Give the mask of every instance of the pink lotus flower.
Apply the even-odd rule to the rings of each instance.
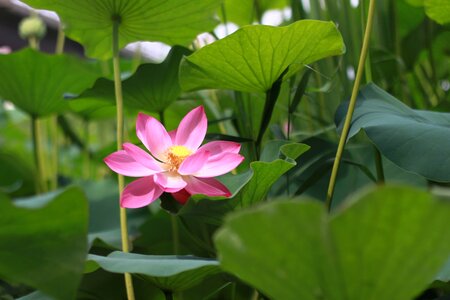
[[[240,145],[234,142],[222,141],[214,141],[201,146],[207,130],[207,119],[203,107],[200,106],[189,112],[180,123],[178,129],[168,132],[158,120],[140,112],[138,116],[136,126],[137,136],[148,150],[150,154],[139,147],[129,143],[123,143],[123,149],[113,153],[104,159],[105,163],[114,171],[125,176],[136,177],[142,177],[132,182],[124,188],[120,201],[121,207],[132,208],[143,207],[153,202],[164,192],[171,193],[177,201],[184,204],[190,195],[197,194],[203,194],[209,196],[223,196],[228,197],[232,194],[225,186],[216,179],[212,178],[229,172],[238,166],[244,159],[239,153]]]

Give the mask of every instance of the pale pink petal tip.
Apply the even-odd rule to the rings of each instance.
[[[154,183],[153,179],[150,175],[150,177],[144,177],[136,180],[127,185],[124,189],[121,196],[120,202],[120,206],[124,208],[139,208],[148,205],[154,201],[159,198],[163,191],[158,185]]]
[[[138,118],[136,125],[136,132],[138,137],[149,151],[152,155],[161,160],[164,159],[164,155],[165,151],[173,145],[172,140],[168,133],[162,124],[156,119],[150,116],[148,116],[142,113],[139,113]]]
[[[190,111],[182,120],[176,132],[175,140],[175,144],[184,146],[194,151],[198,149],[205,137],[207,129],[207,120],[205,112],[203,106],[200,106]]]

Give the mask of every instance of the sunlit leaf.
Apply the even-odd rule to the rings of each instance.
[[[323,58],[344,53],[344,46],[342,38],[335,25],[331,22],[327,22],[311,20],[303,20],[284,27],[276,27],[261,25],[253,25],[244,27],[234,33],[199,50],[182,61],[180,72],[180,85],[185,90],[194,90],[212,88],[230,89],[247,92],[266,92],[289,66],[289,70],[284,79],[294,74],[305,65]]]
[[[387,158],[405,170],[416,173],[430,180],[441,182],[450,182],[450,175],[449,171],[450,165],[450,114],[427,111],[413,110],[375,85],[371,84],[362,89],[359,95],[350,130],[349,137],[353,136],[363,128],[369,138],[381,152]],[[346,109],[346,105],[342,105],[336,115],[336,123],[342,128]],[[422,158],[426,155],[426,159]]]
[[[221,264],[224,269],[259,289],[270,297],[276,299],[294,299],[313,300],[322,299],[335,300],[386,299],[409,300],[425,289],[434,278],[450,254],[450,237],[447,233],[447,229],[450,224],[450,204],[433,199],[431,195],[420,190],[403,187],[383,187],[349,200],[336,214],[329,216],[321,203],[309,200],[275,201],[251,210],[236,213],[230,216],[215,238]]]
[[[450,23],[450,1],[446,0],[426,0],[424,1],[426,14],[432,19],[441,24],[443,24]]]
[[[262,201],[274,183],[284,174],[296,165],[295,159],[308,150],[310,146],[303,144],[293,143],[289,143],[286,141],[274,141],[268,144],[267,144],[261,156],[261,161],[252,162],[250,165],[253,174],[250,180],[242,189],[238,195],[242,206],[249,206]]]
[[[51,197],[41,197],[40,200],[29,199],[21,201],[21,207],[16,206],[5,198],[0,198],[0,210],[2,214],[0,221],[0,278],[22,283],[38,289],[57,299],[75,299],[76,290],[81,280],[87,248],[86,238],[88,221],[87,201],[80,189],[73,187]]]
[[[199,0],[195,1],[185,0],[173,0],[169,1],[157,0],[69,0],[62,1],[45,0],[25,0],[24,2],[36,8],[46,9],[55,11],[66,25],[65,31],[70,38],[84,45],[88,56],[102,59],[106,59],[112,56],[112,35],[114,22],[119,22],[119,49],[134,41],[160,41],[172,45],[178,44],[187,45],[200,33],[212,30],[217,23],[213,17],[219,4],[218,0]]]

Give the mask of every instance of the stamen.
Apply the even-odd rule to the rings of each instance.
[[[184,146],[180,146],[176,145],[171,147],[167,150],[167,162],[166,162],[170,167],[170,171],[176,171],[184,160],[185,159],[190,155],[193,154],[191,150]]]

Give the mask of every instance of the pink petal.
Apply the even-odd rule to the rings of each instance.
[[[136,180],[127,185],[124,189],[121,196],[120,203],[121,207],[128,208],[137,208],[145,206],[151,203],[157,199],[163,192],[161,188],[156,184],[155,184],[152,176],[144,177]]]
[[[178,169],[178,173],[181,175],[190,175],[194,173],[199,171],[205,164],[209,158],[210,154],[208,151],[197,151],[197,152],[193,154],[188,157],[183,161]]]
[[[226,141],[212,141],[202,146],[197,150],[200,151],[206,151],[210,152],[210,159],[212,159],[217,155],[221,155],[224,153],[235,153],[235,154],[239,153],[241,146],[239,143],[232,142]]]
[[[160,163],[155,160],[152,156],[145,151],[139,147],[133,144],[129,143],[123,143],[123,148],[126,152],[129,155],[136,161],[149,169],[154,170],[155,170],[155,174],[157,172],[163,171],[163,170],[160,165]]]
[[[207,163],[198,171],[192,175],[203,178],[214,177],[227,173],[236,168],[244,159],[244,157],[238,154],[232,153],[225,153],[221,156],[217,155],[214,159],[208,159]]]
[[[176,129],[174,130],[168,132],[168,133],[171,139],[173,144],[175,144],[176,133],[177,131]]]
[[[150,169],[138,162],[124,150],[120,150],[111,154],[104,159],[104,161],[108,166],[112,170],[115,172],[125,176],[136,177],[140,177],[152,175],[157,171]]]
[[[231,196],[231,194],[227,187],[221,183],[217,180],[212,178],[198,178],[191,176],[187,180],[188,183],[185,189],[191,194],[203,194],[209,196],[223,196],[227,197]]]
[[[171,194],[174,199],[181,204],[183,204],[183,205],[187,202],[191,195],[184,189],[183,189],[179,191]]]
[[[156,119],[143,113],[139,113],[137,118],[136,129],[137,136],[151,153],[154,156],[158,159],[162,160],[165,158],[164,153],[166,150],[172,146],[172,141],[169,135],[163,125]]]
[[[207,128],[207,119],[203,107],[199,106],[188,113],[182,120],[177,130],[174,144],[184,146],[194,151],[198,149],[202,142],[206,134]]]
[[[155,183],[156,183],[166,192],[173,193],[178,191],[182,189],[186,186],[187,183],[185,182],[181,176],[173,172],[165,172],[163,173],[159,173],[155,174],[154,179]]]

